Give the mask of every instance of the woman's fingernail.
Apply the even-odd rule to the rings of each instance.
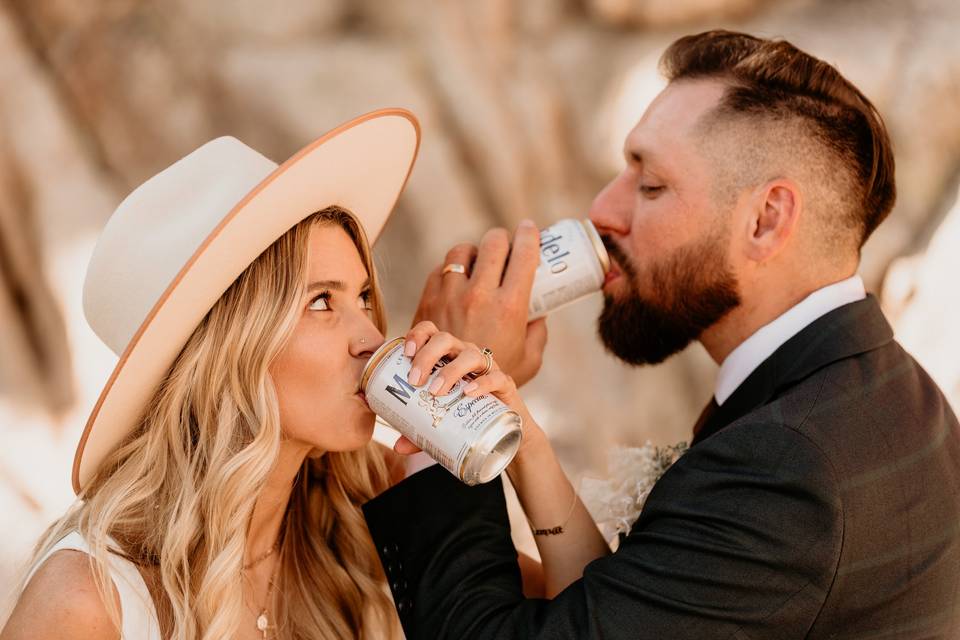
[[[470,394],[479,388],[479,384],[475,382],[470,382],[464,389],[464,393],[466,394]]]
[[[442,377],[437,376],[430,385],[429,389],[430,393],[435,394],[438,392],[443,385],[444,382]]]
[[[408,374],[408,382],[414,385],[418,385],[421,375],[421,370],[417,367],[412,367]]]
[[[526,227],[534,227],[535,225],[534,221],[532,219],[526,218],[527,219],[522,219],[519,224],[519,226]]]
[[[409,340],[405,342],[404,355],[410,357],[414,356],[416,352],[416,344],[413,340]]]

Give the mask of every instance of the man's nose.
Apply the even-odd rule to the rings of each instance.
[[[611,233],[619,235],[626,235],[630,227],[630,208],[621,174],[615,178],[602,189],[594,199],[589,210],[588,217],[601,233]]]

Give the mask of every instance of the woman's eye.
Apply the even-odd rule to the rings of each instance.
[[[660,185],[640,185],[639,191],[646,196],[651,197],[658,195],[666,186]]]
[[[311,310],[324,311],[330,310],[329,302],[330,298],[330,292],[324,292],[315,298],[311,303],[310,308]]]
[[[321,294],[315,298],[311,303],[309,309],[316,311],[331,311],[331,301],[332,295],[329,291]],[[360,308],[368,311],[373,309],[372,296],[371,292],[365,292],[357,298],[357,303]]]
[[[361,308],[365,310],[369,311],[373,309],[372,298],[371,293],[369,291],[362,293],[358,300]]]

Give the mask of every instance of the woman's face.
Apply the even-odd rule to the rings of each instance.
[[[315,225],[310,232],[308,247],[307,290],[301,304],[301,315],[291,339],[270,367],[279,400],[281,426],[287,439],[306,448],[333,451],[356,450],[369,442],[373,433],[375,417],[359,393],[359,383],[364,364],[385,339],[373,323],[367,272],[359,252],[347,232],[338,225]]]

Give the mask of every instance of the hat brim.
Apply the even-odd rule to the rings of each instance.
[[[143,410],[191,334],[215,302],[256,257],[291,228],[316,211],[337,204],[358,216],[371,244],[375,242],[406,183],[419,149],[420,131],[418,120],[408,111],[399,108],[377,110],[354,119],[323,135],[288,159],[242,198],[211,232],[160,297],[127,346],[102,391],[86,423],[75,454],[72,475],[73,489],[78,495],[111,450],[132,431]]]

